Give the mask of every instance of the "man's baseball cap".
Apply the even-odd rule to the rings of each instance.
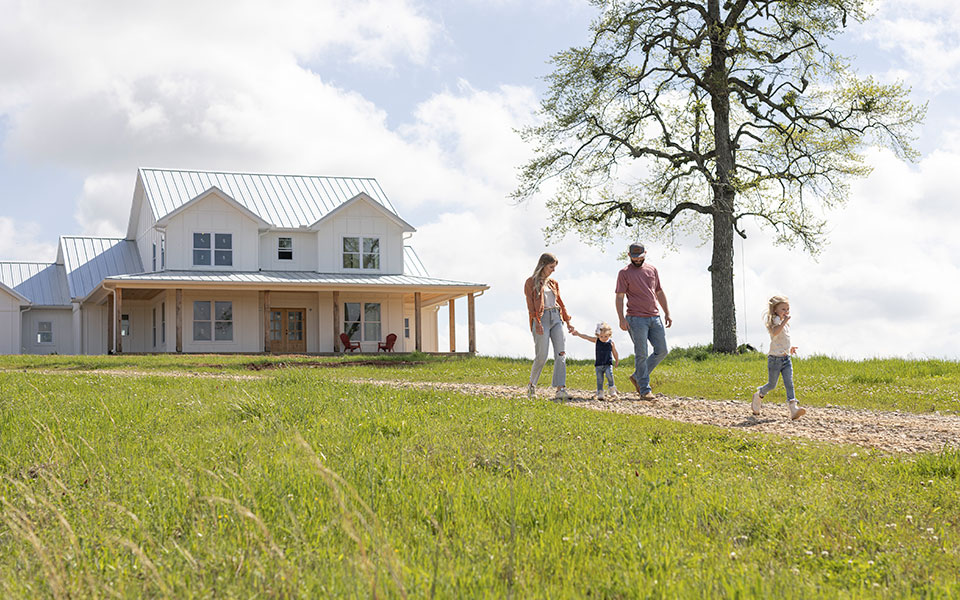
[[[630,244],[628,253],[631,258],[639,257],[645,253],[645,248],[643,244],[639,243]]]

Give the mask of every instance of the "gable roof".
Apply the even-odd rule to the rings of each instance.
[[[112,238],[77,236],[61,236],[58,254],[62,259],[70,297],[78,299],[86,298],[106,277],[124,274],[143,272],[140,256],[135,242],[119,238]]]
[[[57,264],[30,262],[0,262],[0,283],[28,300],[35,306],[70,306],[71,302],[63,267]]]
[[[0,281],[0,291],[7,293],[15,299],[21,302],[21,304],[29,304],[32,302],[30,300],[12,288]]]
[[[172,217],[209,197],[214,196],[222,199],[228,203],[234,205],[239,211],[262,227],[269,227],[271,224],[263,220],[260,216],[253,212],[216,186],[212,187],[160,218],[157,222],[158,225],[165,225]]]
[[[363,178],[260,174],[142,168],[138,172],[138,177],[143,186],[146,202],[158,221],[214,187],[227,195],[238,204],[276,228],[306,228],[315,223],[342,204],[362,193],[399,219],[394,208],[375,179]]]
[[[355,204],[363,202],[372,206],[382,212],[405,232],[415,232],[416,229],[393,212],[387,209],[364,192],[359,193],[328,212],[310,227],[314,229],[324,221],[331,218],[339,212]]]

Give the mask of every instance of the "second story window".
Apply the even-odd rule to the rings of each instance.
[[[165,237],[160,237],[160,263],[161,269],[165,269]]]
[[[156,271],[157,269],[157,246],[155,242],[152,246],[152,271]]]
[[[293,260],[293,239],[290,237],[278,237],[278,260]]]
[[[358,237],[343,237],[343,268],[348,269],[363,269],[380,270],[380,246],[378,237]]]
[[[193,265],[210,266],[212,257],[214,266],[233,266],[232,233],[193,233]],[[211,240],[214,244],[211,249]]]

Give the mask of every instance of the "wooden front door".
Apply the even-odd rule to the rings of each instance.
[[[296,309],[270,309],[270,351],[274,353],[306,353],[305,318],[306,310],[302,308]]]

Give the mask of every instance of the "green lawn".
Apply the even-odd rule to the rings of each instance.
[[[0,359],[0,379],[0,593],[4,598],[169,597],[600,597],[951,597],[960,594],[956,575],[960,570],[960,453],[892,457],[854,447],[820,444],[592,411],[542,401],[508,400],[350,384],[357,377],[524,383],[530,364],[524,361],[397,356],[421,364],[392,366],[298,367],[294,364],[339,358],[159,357],[12,357]],[[960,374],[956,363],[887,361],[849,363],[815,358],[797,362],[798,394],[808,402],[921,410],[957,410]],[[714,398],[738,397],[755,387],[764,370],[762,356],[703,358],[694,354],[665,362],[653,380],[658,392]],[[260,375],[256,380],[169,377],[167,370]],[[571,364],[571,386],[592,388],[592,366]],[[157,373],[131,377],[83,372],[115,368]],[[288,368],[253,371],[245,365],[279,361]],[[622,366],[616,375],[624,385],[628,371]]]

